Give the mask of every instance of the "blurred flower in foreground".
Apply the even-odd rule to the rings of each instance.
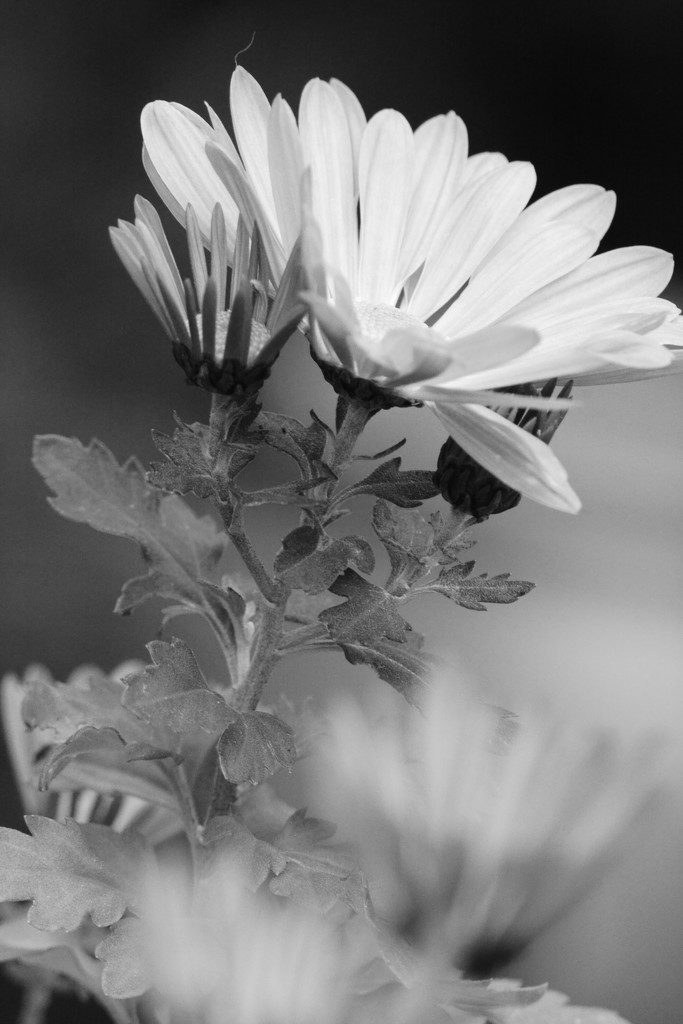
[[[305,312],[298,295],[301,286],[298,247],[293,247],[277,291],[273,291],[269,266],[257,228],[249,235],[241,218],[236,225],[234,246],[229,243],[223,212],[219,204],[213,207],[209,246],[211,261],[208,269],[198,221],[191,204],[184,214],[193,279],[182,279],[155,208],[140,196],[135,201],[135,224],[122,221],[109,231],[115,248],[129,274],[172,340],[174,356],[185,372],[189,382],[224,395],[258,390],[282,348]],[[227,281],[229,266],[232,270],[228,292]]]
[[[414,710],[378,725],[353,705],[341,706],[330,721],[331,741],[325,749],[325,771],[320,773],[320,788],[335,817],[357,836],[378,912],[398,934],[424,948],[444,949],[455,966],[476,977],[493,975],[585,892],[612,858],[627,828],[641,814],[654,792],[651,747],[623,753],[607,735],[580,733],[559,723],[526,717],[519,726],[496,709],[467,699],[456,686],[441,680],[433,691],[424,717]]]
[[[675,305],[657,298],[672,274],[672,260],[668,253],[642,245],[593,256],[611,221],[615,203],[614,194],[592,185],[569,186],[527,205],[537,183],[533,167],[492,152],[469,156],[466,126],[453,112],[427,120],[415,132],[397,110],[382,110],[368,121],[356,96],[339,81],[311,80],[303,89],[297,118],[280,95],[271,105],[254,78],[238,66],[231,81],[231,112],[237,146],[210,107],[210,124],[184,106],[158,101],[147,105],[142,116],[145,166],[160,195],[181,222],[188,202],[198,211],[199,231],[208,245],[213,204],[221,204],[229,242],[242,215],[249,231],[258,224],[276,283],[302,227],[300,200],[302,176],[310,168],[310,202],[304,225],[309,286],[307,299],[315,325],[311,337],[314,353],[336,388],[374,406],[428,402],[459,445],[508,486],[552,507],[575,512],[580,505],[558,460],[545,444],[493,410],[503,404],[495,390],[555,377],[587,375],[585,382],[663,373],[673,358],[667,346],[682,346],[683,334]],[[521,405],[513,394],[506,399],[510,407]]]

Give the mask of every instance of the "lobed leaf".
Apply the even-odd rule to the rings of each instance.
[[[109,935],[99,942],[95,949],[96,958],[104,962],[101,979],[102,989],[106,996],[116,999],[134,998],[143,994],[151,985],[149,958],[142,921],[135,917],[127,917],[116,924]]]
[[[34,446],[34,464],[56,495],[49,501],[55,509],[67,518],[87,524],[103,532],[132,539],[138,543],[150,567],[147,575],[129,581],[115,607],[119,613],[129,612],[143,600],[156,595],[178,599],[200,608],[204,598],[200,581],[215,566],[223,553],[225,540],[209,517],[197,517],[177,495],[164,495],[147,484],[141,465],[133,459],[120,467],[106,447],[96,440],[86,447],[76,440],[49,435],[36,438]]]
[[[423,501],[433,497],[439,493],[433,482],[433,474],[429,471],[416,470],[400,471],[401,458],[397,457],[382,464],[364,479],[346,488],[339,497],[340,501],[363,494],[370,494],[387,500],[396,505],[406,508],[418,507]]]
[[[364,643],[338,642],[348,662],[353,665],[367,665],[374,669],[378,676],[394,688],[411,704],[418,707],[422,704],[425,694],[425,687],[437,664],[437,659],[422,653],[412,644],[399,644],[387,639],[378,638],[373,641],[368,640]]]
[[[437,579],[423,588],[445,595],[459,605],[472,610],[486,610],[484,603],[494,603],[505,604],[512,603],[528,593],[535,587],[532,582],[509,580],[509,572],[490,577],[485,572],[478,576],[471,576],[474,560],[464,563],[459,563],[442,571]]]
[[[134,832],[117,833],[107,826],[78,823],[70,818],[64,824],[36,815],[28,815],[25,820],[32,835],[0,827],[0,901],[32,900],[33,904],[28,915],[28,922],[38,929],[73,931],[88,913],[96,925],[103,927],[117,922],[128,909],[134,909],[139,905],[146,875],[151,863],[150,854],[144,839]]]
[[[326,624],[331,637],[338,643],[372,643],[383,637],[402,643],[406,641],[406,634],[413,629],[397,610],[399,601],[382,588],[366,580],[351,569],[347,569],[329,588],[331,593],[347,598],[345,602],[323,611],[318,618]]]
[[[181,639],[175,638],[170,643],[155,640],[146,646],[155,664],[126,678],[127,687],[124,697],[124,705],[136,715],[148,722],[166,727],[177,733],[193,732],[198,729],[208,732],[219,732],[235,719],[235,713],[228,706],[222,696],[209,688],[189,646]]]
[[[374,554],[369,543],[360,537],[350,536],[339,539],[330,537],[311,524],[305,524],[292,530],[282,541],[282,547],[274,560],[274,570],[279,579],[291,589],[299,589],[314,595],[328,590],[332,583],[353,563],[361,572],[371,573],[374,567]]]
[[[61,740],[66,740],[79,729],[85,726],[114,729],[126,738],[138,737],[140,733],[139,722],[121,705],[125,688],[122,682],[111,678],[97,668],[86,668],[74,673],[65,683],[55,682],[46,671],[33,669],[27,672],[24,682],[25,695],[22,705],[22,715],[29,728],[49,729]]]
[[[167,461],[162,463],[152,463],[147,478],[152,486],[170,492],[182,494],[193,493],[201,498],[210,498],[214,492],[209,446],[208,427],[202,424],[185,424],[176,417],[177,428],[171,437],[153,429],[152,436],[156,447]]]
[[[220,871],[226,859],[251,891],[256,891],[268,877],[271,872],[277,875],[285,869],[287,862],[285,854],[270,843],[255,837],[237,817],[230,815],[214,817],[204,830],[205,858],[205,870],[208,877],[217,866]]]

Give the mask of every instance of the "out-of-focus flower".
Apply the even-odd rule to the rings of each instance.
[[[298,246],[294,245],[276,291],[270,284],[272,276],[257,227],[249,234],[242,219],[238,221],[232,244],[229,240],[223,212],[218,204],[213,209],[208,246],[211,259],[208,268],[198,219],[191,205],[184,211],[192,278],[182,279],[155,208],[140,196],[135,200],[135,224],[119,221],[118,227],[110,229],[112,242],[126,269],[170,337],[175,358],[184,370],[188,381],[220,394],[247,393],[259,389],[282,347],[305,312],[298,295],[301,285]],[[233,268],[227,288],[229,267]]]
[[[565,726],[529,717],[513,730],[497,709],[476,703],[442,680],[435,686],[424,716],[408,708],[402,719],[373,724],[354,705],[341,706],[330,723],[331,739],[325,750],[326,770],[319,775],[326,808],[357,837],[378,913],[398,932],[425,948],[446,949],[457,967],[472,975],[490,977],[580,896],[611,860],[627,828],[644,809],[654,790],[651,747],[625,753],[605,735],[583,734]]]
[[[498,514],[516,507],[522,498],[521,493],[506,485],[472,458],[453,438],[448,438],[441,448],[433,482],[439,489],[444,499],[456,509],[481,522],[493,514]],[[494,410],[548,445],[566,414],[566,409],[537,409],[520,408]],[[521,386],[515,389],[517,393],[546,397],[551,397],[557,382],[551,379],[538,389],[531,385]],[[560,390],[557,397],[561,399],[569,399],[573,382],[569,381]]]
[[[536,185],[534,167],[491,152],[469,156],[466,126],[453,112],[432,118],[413,132],[405,118],[394,110],[382,110],[368,121],[356,96],[339,81],[312,80],[303,89],[297,118],[280,95],[271,105],[256,80],[238,67],[231,81],[231,114],[237,146],[211,107],[210,124],[183,106],[156,100],[142,114],[145,166],[160,195],[181,221],[188,202],[198,211],[199,230],[208,245],[213,204],[222,205],[228,240],[236,234],[239,215],[261,231],[275,282],[302,227],[299,197],[303,172],[310,168],[311,182],[304,251],[309,280],[308,303],[314,323],[311,340],[315,356],[336,388],[376,407],[427,402],[461,447],[506,485],[552,507],[575,512],[580,505],[557,458],[540,440],[495,411],[503,402],[493,391],[554,377],[584,377],[586,383],[665,373],[683,339],[677,307],[657,297],[672,275],[670,255],[642,245],[593,256],[615,212],[615,195],[596,186],[580,185],[560,189],[527,206]]]

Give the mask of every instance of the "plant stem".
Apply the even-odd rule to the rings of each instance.
[[[23,993],[20,1011],[17,1020],[17,1024],[43,1024],[52,996],[52,989],[49,985],[37,984],[33,987],[26,987]]]
[[[350,401],[345,403],[342,414],[341,422],[336,437],[335,450],[331,467],[335,472],[343,470],[351,455],[357,441],[368,422],[374,413],[363,405]]]
[[[281,584],[277,584],[279,599],[277,603],[265,605],[263,609],[263,615],[249,671],[244,684],[238,696],[236,705],[239,710],[252,710],[256,708],[262,691],[268,680],[275,664],[281,656],[278,649],[283,630],[285,607],[289,590]]]

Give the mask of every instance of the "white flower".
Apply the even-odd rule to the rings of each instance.
[[[457,688],[441,680],[431,695],[424,717],[408,708],[402,718],[374,724],[352,704],[340,707],[332,718],[320,786],[328,809],[357,838],[380,916],[424,948],[444,949],[464,971],[489,977],[579,897],[610,860],[630,823],[642,812],[654,790],[651,748],[623,753],[610,738],[530,716],[514,729],[499,710],[467,699]]]
[[[183,280],[155,208],[139,195],[135,201],[135,223],[120,221],[110,232],[112,242],[129,274],[172,340],[174,355],[190,382],[227,395],[236,390],[259,387],[284,343],[294,331],[305,310],[299,298],[300,270],[298,247],[294,246],[275,292],[270,284],[272,277],[256,226],[249,236],[243,220],[239,218],[231,245],[221,205],[214,205],[209,231],[210,266],[207,265],[199,222],[192,206],[188,205],[184,215],[192,277]]]
[[[310,283],[307,298],[314,323],[311,339],[317,358],[341,374],[340,387],[354,377],[370,381],[393,402],[427,402],[457,442],[488,470],[511,487],[551,507],[576,512],[581,505],[561,464],[547,446],[488,407],[531,404],[492,390],[557,377],[585,377],[585,383],[662,373],[673,362],[669,346],[683,345],[683,331],[676,307],[656,297],[671,277],[672,257],[656,248],[633,247],[593,256],[614,213],[614,195],[596,186],[578,185],[558,190],[527,206],[537,183],[533,166],[491,152],[468,157],[467,129],[454,113],[433,117],[414,132],[400,112],[383,109],[367,122],[356,96],[340,82],[310,81],[303,90],[297,117],[279,95],[271,106],[257,82],[239,67],[231,81],[231,112],[237,147],[210,107],[211,125],[183,106],[158,101],[147,106],[142,115],[146,167],[159,193],[180,220],[191,202],[206,243],[214,203],[222,205],[229,240],[242,214],[249,230],[258,225],[276,282],[302,226],[299,198],[303,171],[311,169],[304,252]]]

